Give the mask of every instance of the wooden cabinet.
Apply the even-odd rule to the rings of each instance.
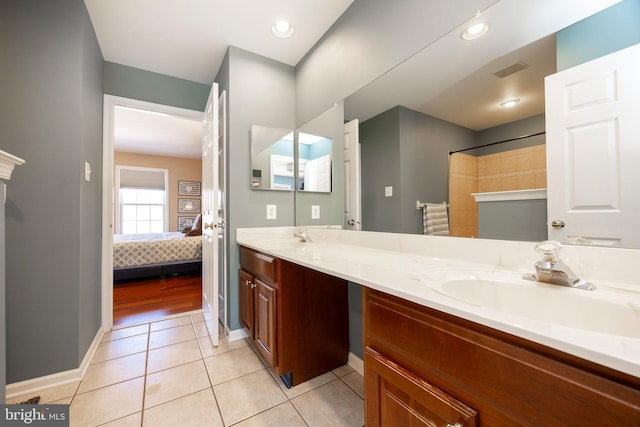
[[[405,425],[500,426],[640,426],[640,379],[529,341],[377,291],[364,288],[365,399],[367,427]]]
[[[348,291],[346,281],[240,246],[239,292],[240,296],[240,320],[250,339],[251,344],[289,387],[303,382],[346,364],[349,350],[348,327]]]

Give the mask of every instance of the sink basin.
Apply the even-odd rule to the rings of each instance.
[[[441,270],[427,274],[434,290],[444,295],[474,306],[483,307],[532,319],[545,323],[594,332],[636,338],[640,338],[640,296],[634,293],[621,291],[617,292],[601,289],[589,291],[548,284],[522,280],[518,273],[504,272],[452,270],[448,271]]]

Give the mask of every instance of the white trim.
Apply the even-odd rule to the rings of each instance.
[[[355,371],[364,376],[364,363],[363,359],[362,359],[353,353],[349,351],[347,364],[355,370]]]
[[[103,119],[103,155],[102,222],[103,226],[102,235],[102,329],[109,332],[113,326],[113,232],[114,186],[114,130],[115,108],[117,106],[149,110],[184,117],[202,119],[203,112],[121,97],[105,94],[104,98]]]
[[[10,154],[0,149],[0,179],[10,180],[12,172],[15,166],[24,164],[25,160]]]
[[[6,398],[7,400],[21,396],[31,394],[43,390],[82,380],[85,374],[104,335],[104,330],[100,327],[97,332],[80,365],[78,368],[52,374],[10,384],[6,385]]]
[[[240,340],[246,338],[248,338],[248,335],[245,330],[241,328],[242,329],[230,330],[227,326],[225,329],[225,333],[229,342]]]
[[[508,191],[489,192],[477,193],[470,193],[476,200],[476,202],[503,201],[518,200],[524,200],[547,199],[547,188],[541,189],[516,190]]]

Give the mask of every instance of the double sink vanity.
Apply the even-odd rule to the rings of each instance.
[[[630,270],[635,258],[632,251],[583,247],[566,247],[562,258],[580,275],[597,285],[594,291],[525,280],[538,258],[531,243],[348,231],[326,228],[281,227],[238,229],[236,238],[240,248],[240,272],[241,320],[254,346],[288,386],[294,386],[346,363],[349,352],[347,282],[359,284],[363,290],[365,406],[366,426],[397,425],[477,426],[640,425],[640,289]],[[292,235],[304,230],[309,241]]]

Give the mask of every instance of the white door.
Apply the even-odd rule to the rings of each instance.
[[[226,160],[226,93],[224,90],[220,95],[218,102],[218,154],[217,158],[218,172],[218,187],[217,191],[218,201],[217,219],[218,247],[218,261],[217,265],[218,289],[218,318],[223,326],[227,328],[226,309],[227,275],[226,262],[226,247],[227,243],[226,230]]]
[[[353,120],[345,124],[344,129],[344,165],[345,187],[345,225],[346,229],[355,230],[361,230],[361,155],[359,139],[359,125],[358,120]]]
[[[218,114],[218,87],[214,82],[209,96],[203,117],[202,173],[202,218],[203,222],[202,273],[202,285],[203,311],[208,332],[214,346],[218,346],[218,270],[218,253],[219,249],[218,242],[217,221],[218,213],[218,183],[219,179],[217,171],[219,135]]]
[[[547,77],[545,81],[546,101],[548,205],[549,238],[563,242],[586,240],[587,244],[640,248],[640,235],[636,232],[640,227],[640,123],[638,116],[640,102],[640,44]]]

